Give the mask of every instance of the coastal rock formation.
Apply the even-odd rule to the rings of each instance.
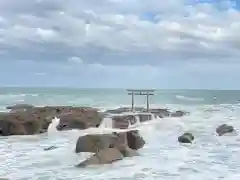
[[[192,143],[192,142],[194,139],[194,137],[191,133],[187,132],[178,137],[178,141],[181,143]]]
[[[225,135],[225,134],[234,132],[235,130],[233,126],[225,124],[223,124],[219,126],[216,128],[216,133],[220,136]]]
[[[95,153],[93,156],[84,161],[80,163],[77,167],[85,167],[90,165],[107,164],[123,159],[125,157],[132,157],[138,155],[137,151],[136,150],[140,149],[144,146],[145,142],[141,136],[139,135],[138,131],[130,131],[128,132],[121,133],[103,134],[87,135],[79,137],[78,141],[77,142],[75,151],[76,153],[83,152],[90,152]]]
[[[96,127],[101,121],[102,116],[99,114],[97,109],[86,107],[57,106],[33,107],[35,106],[20,104],[22,105],[16,105],[7,107],[7,108],[13,110],[9,112],[4,112],[0,113],[0,135],[4,136],[15,135],[30,135],[42,133],[46,132],[49,125],[54,117],[62,118],[61,122],[62,122],[64,128],[75,128],[79,129],[79,127],[85,128],[92,127]],[[85,126],[79,126],[83,124]]]
[[[103,118],[100,114],[99,112],[94,109],[84,109],[81,111],[75,111],[68,113],[64,113],[58,116],[60,120],[59,124],[56,128],[60,131],[64,130],[77,129],[86,129],[90,127],[98,127],[100,124]]]
[[[181,117],[189,113],[183,111],[177,110],[179,111],[176,111],[170,114],[171,117]]]

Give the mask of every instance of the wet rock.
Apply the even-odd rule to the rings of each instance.
[[[235,130],[233,126],[225,124],[223,124],[219,126],[216,128],[216,133],[220,136],[225,135],[225,134],[234,132]]]
[[[138,131],[137,130],[135,131],[131,131],[127,132],[127,137],[128,147],[134,150],[136,150],[140,149],[145,145],[145,141],[140,135]]]
[[[24,112],[5,113],[1,113],[0,116],[0,132],[2,136],[17,135],[27,135],[38,134],[41,128],[41,121],[38,121],[34,115],[32,114],[28,114],[27,112],[23,111]]]
[[[171,112],[167,109],[150,109],[149,112],[154,114],[162,118],[165,117],[166,117],[170,116]]]
[[[77,111],[64,114],[62,114],[59,116],[60,120],[59,124],[57,127],[57,128],[59,131],[75,129],[86,129],[92,127],[98,127],[101,122],[103,118],[102,116],[97,110],[93,109],[84,109],[81,111]]]
[[[64,126],[59,129],[62,130],[66,130],[66,129],[94,127],[97,126],[97,123],[101,122],[101,115],[99,114],[97,109],[85,107],[58,106],[33,107],[31,106],[15,105],[14,108],[17,109],[17,108],[30,107],[22,111],[23,110],[18,111],[14,111],[2,113],[0,113],[0,135],[4,136],[15,135],[27,135],[38,134],[46,132],[49,125],[54,117],[63,117],[62,124]],[[7,108],[12,108],[11,106]]]
[[[110,134],[91,134],[83,136],[82,136],[78,138],[76,145],[75,151],[76,153],[85,152],[91,152],[93,153],[98,151],[102,149],[110,147],[113,143],[113,138],[114,136]]]
[[[29,104],[14,104],[16,105],[8,106],[5,108],[13,111],[19,111],[24,110],[22,111],[29,109],[34,108],[34,106]]]
[[[57,148],[59,148],[55,146],[51,146],[43,149],[45,150],[43,151],[47,151],[52,150]]]
[[[181,143],[192,143],[193,139],[194,141],[194,136],[190,133],[187,132],[178,137],[178,141]]]
[[[124,159],[122,154],[118,149],[114,148],[104,148],[106,149],[102,149],[96,153],[91,157],[77,165],[76,167],[86,167],[92,165],[109,164],[110,164],[116,161]]]
[[[131,112],[132,110],[132,108],[130,107],[122,107],[115,109],[111,109],[104,112],[106,114],[120,114],[126,112]],[[134,107],[134,111],[137,112],[145,111],[143,110],[146,108],[143,107]]]
[[[170,114],[171,117],[181,117],[187,114],[188,113],[183,111],[177,110],[179,111],[176,111]]]

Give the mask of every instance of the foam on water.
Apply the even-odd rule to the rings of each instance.
[[[84,169],[78,169],[73,166],[89,156],[89,154],[74,154],[75,143],[80,134],[89,133],[103,133],[114,131],[111,129],[103,129],[92,128],[84,132],[74,131],[57,133],[52,126],[46,134],[31,136],[22,136],[0,137],[0,177],[18,180],[76,180],[80,179],[85,180],[104,180],[108,179],[117,180],[134,180],[143,179],[150,180],[154,179],[171,180],[203,180],[201,179],[210,180],[222,179],[229,180],[238,180],[240,176],[240,138],[239,134],[232,136],[226,136],[218,137],[215,133],[215,128],[222,123],[227,123],[235,127],[239,132],[240,124],[240,108],[239,104],[222,104],[208,105],[196,104],[192,105],[172,104],[163,103],[163,104],[156,103],[150,107],[170,108],[172,110],[177,110],[179,109],[189,111],[190,115],[179,118],[166,118],[160,121],[153,121],[137,127],[140,131],[147,143],[143,149],[139,150],[140,156],[125,159],[111,165],[97,166]],[[25,103],[43,104],[49,102],[53,104],[71,104],[68,102],[82,98],[71,96],[63,96],[49,97],[50,95],[35,102],[38,96],[29,96],[9,97],[10,101],[3,99],[4,103],[0,105],[13,104],[24,98]],[[120,101],[113,101],[116,99],[108,97],[105,104],[101,101],[91,100],[87,96],[83,105],[93,102],[99,107],[108,108],[111,106],[118,107],[126,102]],[[180,145],[177,141],[177,137],[185,131],[189,131],[194,134],[195,139],[192,145]],[[45,148],[53,145],[60,148],[49,151],[44,151]],[[26,101],[29,97],[31,101]],[[76,105],[81,104],[79,101]],[[141,106],[139,102],[138,106]]]

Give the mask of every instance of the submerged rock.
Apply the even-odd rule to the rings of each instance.
[[[51,146],[43,149],[45,150],[43,151],[47,151],[52,150],[57,148],[59,148],[55,146]]]
[[[176,111],[170,114],[171,117],[181,117],[189,113],[183,111],[177,110],[179,111]]]
[[[181,143],[192,143],[192,142],[194,139],[194,137],[191,133],[187,132],[178,137],[178,141]]]
[[[34,106],[29,104],[14,104],[16,105],[8,106],[5,108],[12,111],[22,111],[27,110],[33,108],[34,108]]]
[[[235,130],[233,126],[225,124],[223,124],[219,126],[216,128],[216,133],[220,136],[225,135],[225,134],[234,132]]]

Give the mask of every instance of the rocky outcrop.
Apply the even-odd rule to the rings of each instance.
[[[181,117],[188,114],[188,113],[183,111],[177,110],[179,111],[176,111],[172,113],[170,113],[170,116],[173,117]]]
[[[225,135],[225,134],[234,132],[235,130],[233,126],[225,124],[223,124],[219,126],[216,128],[216,133],[220,136]]]
[[[103,134],[87,135],[79,137],[78,141],[77,142],[75,151],[76,153],[85,152],[90,152],[95,153],[93,156],[86,160],[80,163],[77,167],[84,167],[89,165],[106,164],[111,163],[115,161],[123,159],[125,157],[132,157],[138,155],[137,151],[136,150],[140,149],[144,146],[145,142],[138,132],[139,131],[131,131],[122,133]],[[106,158],[105,156],[105,152],[107,155],[107,152],[111,154]]]
[[[96,127],[101,121],[102,116],[99,114],[97,109],[86,107],[57,106],[36,107],[29,105],[22,105],[17,105],[6,107],[13,111],[0,113],[0,135],[4,136],[15,135],[30,135],[42,133],[46,132],[49,125],[52,121],[53,117],[57,117],[61,118],[60,122],[62,126],[59,127],[59,130],[71,128],[82,129],[90,127]]]
[[[84,109],[86,110],[79,111],[75,111],[67,113],[64,113],[58,116],[60,119],[59,125],[57,127],[58,130],[60,131],[74,129],[85,129],[91,127],[98,127],[100,124],[103,118],[99,112],[94,109]]]
[[[178,137],[178,141],[181,143],[192,143],[192,142],[194,139],[194,137],[191,133],[187,132]]]
[[[22,111],[27,110],[33,108],[34,108],[34,106],[29,104],[14,104],[16,105],[8,106],[5,108],[12,111]]]

